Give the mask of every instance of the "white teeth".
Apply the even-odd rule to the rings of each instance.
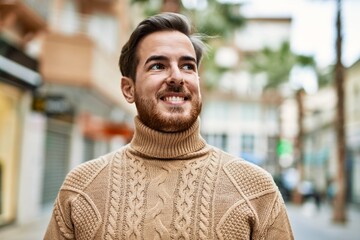
[[[165,101],[176,102],[184,101],[184,98],[183,97],[173,96],[169,96],[171,97],[167,97],[166,96]]]

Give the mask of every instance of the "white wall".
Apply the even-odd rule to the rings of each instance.
[[[24,99],[24,105],[22,111],[24,114],[22,143],[20,151],[19,180],[18,207],[17,218],[17,222],[21,224],[33,221],[35,218],[39,217],[42,213],[41,201],[43,181],[44,159],[44,145],[46,130],[46,117],[40,114],[30,111],[31,97],[31,93],[28,93]]]
[[[69,158],[69,167],[68,171],[69,171],[77,166],[83,162],[84,154],[84,147],[83,136],[81,131],[81,127],[82,127],[78,121],[77,124],[73,124],[72,127],[71,137],[70,144],[71,144]]]

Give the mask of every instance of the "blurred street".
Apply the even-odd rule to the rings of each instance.
[[[159,0],[155,1],[133,0],[129,1],[115,0],[0,0],[0,240],[38,240],[43,238],[51,213],[48,207],[52,206],[67,174],[78,165],[118,149],[130,142],[136,131],[134,119],[138,113],[135,104],[129,104],[119,88],[122,76],[118,68],[121,49],[137,24],[151,13],[174,12],[187,16],[208,47],[206,56],[198,67],[199,86],[202,93],[201,134],[207,143],[235,156],[260,166],[273,176],[285,200],[296,200],[292,194],[297,190],[305,203],[301,205],[286,202],[295,239],[360,240],[360,32],[357,25],[360,21],[360,0],[212,0]],[[333,211],[329,201],[340,198],[337,215],[342,217],[343,203],[348,201],[347,212],[348,222],[342,226],[332,222]],[[319,209],[309,198],[322,203]]]
[[[45,231],[50,218],[50,212],[48,212],[36,219],[35,218],[33,222],[19,226],[15,225],[4,226],[0,228],[0,239],[3,240],[42,240]]]
[[[355,207],[349,206],[348,211],[348,223],[345,225],[338,225],[331,222],[332,211],[328,204],[323,204],[318,211],[313,203],[306,203],[300,206],[291,204],[287,204],[288,211],[294,234],[296,240],[355,240],[359,239],[360,231],[359,225],[360,219],[360,209]],[[38,240],[43,239],[43,235],[47,225],[50,215],[47,213],[32,223],[19,227],[15,226],[11,226],[0,228],[0,240]]]
[[[359,239],[360,231],[359,225],[360,219],[360,209],[350,206],[348,208],[348,222],[344,225],[332,223],[332,210],[329,205],[325,204],[321,205],[320,209],[316,209],[315,204],[309,202],[299,206],[291,204],[287,205],[289,216],[293,229],[294,235],[296,240],[354,240]]]

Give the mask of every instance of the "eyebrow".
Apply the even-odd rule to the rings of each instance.
[[[161,61],[168,60],[168,58],[162,55],[153,55],[151,56],[146,60],[145,65],[150,62],[153,61]]]
[[[146,60],[145,65],[150,62],[153,61],[161,61],[168,60],[169,58],[163,55],[153,55],[151,56]],[[187,55],[185,55],[180,57],[180,61],[191,61],[195,63],[196,63],[196,59],[194,57]]]
[[[185,55],[186,56],[182,56],[180,59],[180,60],[187,61],[191,61],[195,63],[196,63],[196,59],[194,57]]]

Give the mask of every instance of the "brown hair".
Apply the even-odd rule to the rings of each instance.
[[[178,31],[188,36],[195,50],[196,56],[197,66],[199,66],[201,60],[205,49],[205,45],[201,39],[199,35],[192,34],[191,30],[191,25],[188,19],[183,15],[175,13],[160,13],[162,14],[155,15],[148,18],[139,23],[139,24],[136,28],[132,33],[129,39],[122,49],[119,61],[119,65],[121,73],[124,76],[132,78],[135,82],[136,74],[136,68],[138,63],[137,52],[137,47],[139,43],[143,38],[152,33],[160,31]]]

